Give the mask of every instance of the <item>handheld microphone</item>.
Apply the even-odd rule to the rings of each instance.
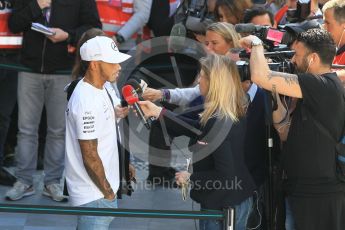
[[[182,48],[185,43],[185,40],[187,32],[186,28],[182,23],[178,23],[173,26],[171,31],[168,43],[168,46],[169,50],[177,51],[178,50]]]
[[[140,106],[138,103],[139,100],[138,95],[135,90],[131,85],[125,85],[122,89],[122,94],[125,100],[127,101],[128,105],[133,105],[139,116],[143,122],[146,128],[149,129],[151,125],[148,120],[145,119],[145,115]]]
[[[252,23],[240,23],[235,25],[235,29],[237,33],[250,33],[257,32],[268,27],[269,26],[263,26],[255,25]]]
[[[142,94],[145,90],[147,86],[147,84],[146,82],[142,80],[137,78],[132,78],[134,79],[129,79],[126,84],[132,86],[137,94],[140,101],[145,101],[143,97],[142,98]],[[149,117],[148,119],[148,123],[150,124],[156,119],[153,117]],[[139,82],[140,80],[140,84]],[[144,85],[144,89],[143,87]]]
[[[44,17],[49,24],[50,20],[51,12],[51,7],[46,7],[42,9],[42,13]]]
[[[128,85],[132,86],[138,95],[139,97],[140,99],[140,97],[143,92],[142,88],[138,81],[135,79],[129,79],[126,83],[126,85]]]

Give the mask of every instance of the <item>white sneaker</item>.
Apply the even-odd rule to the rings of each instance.
[[[32,195],[36,192],[35,191],[32,185],[31,186],[23,183],[19,181],[17,181],[10,190],[7,191],[6,196],[5,194],[6,199],[14,201],[23,198],[23,197]]]
[[[43,195],[50,197],[55,201],[60,202],[64,202],[68,201],[68,197],[63,195],[63,192],[61,186],[58,184],[49,184],[51,185],[44,186],[43,193]]]

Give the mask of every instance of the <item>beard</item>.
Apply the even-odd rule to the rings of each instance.
[[[301,64],[298,64],[294,63],[295,74],[296,73],[306,73],[308,69],[309,65],[308,61],[306,57],[304,57]]]

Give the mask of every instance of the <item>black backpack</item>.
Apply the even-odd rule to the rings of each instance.
[[[67,94],[67,101],[69,101],[70,97],[71,97],[74,90],[76,86],[81,79],[82,78],[77,78],[79,79],[76,79],[71,82],[66,86],[64,90]]]

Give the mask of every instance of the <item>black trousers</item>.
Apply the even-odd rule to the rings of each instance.
[[[9,126],[10,126],[11,116],[13,110],[15,106],[17,99],[17,79],[18,73],[14,70],[5,69],[0,67],[0,166],[2,166],[4,154],[4,147]],[[0,63],[12,63],[16,62],[18,58],[18,54],[0,54]]]
[[[289,196],[288,201],[291,207],[295,224],[296,230],[304,230],[308,229],[317,230],[323,230],[327,229],[338,230],[345,230],[345,192],[341,192],[328,194],[316,196],[308,196],[310,197],[302,196]]]

